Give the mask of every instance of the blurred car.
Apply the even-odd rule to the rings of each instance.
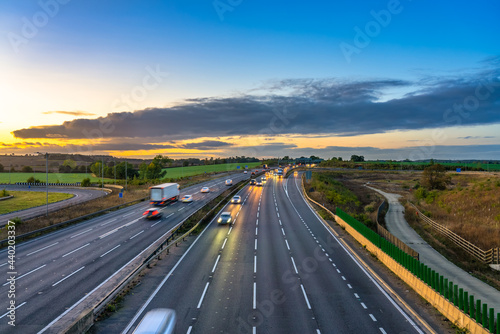
[[[249,173],[245,170],[244,173],[245,174]]]
[[[203,187],[200,192],[203,193],[209,193],[210,192],[210,188],[208,187]]]
[[[226,187],[227,186],[231,186],[233,182],[231,179],[227,179],[225,182]]]
[[[255,172],[253,171],[252,170],[251,175],[255,175]]]
[[[261,179],[262,184],[263,183],[266,183],[267,180],[265,176],[264,175]]]
[[[251,185],[255,185],[256,183],[255,179],[251,179],[249,183]]]
[[[262,181],[258,180],[256,183],[256,186],[262,186],[262,184],[263,186]]]
[[[219,224],[227,224],[231,223],[232,219],[231,213],[229,212],[222,212],[222,213],[219,218],[218,221]]]
[[[157,209],[158,208],[148,208],[143,214],[144,218],[148,219],[152,219],[159,218],[162,216],[162,212]]]
[[[231,203],[236,204],[242,203],[241,202],[241,197],[240,195],[236,195],[231,199]]]
[[[181,201],[185,203],[189,203],[193,201],[193,199],[192,195],[184,195],[181,199]]]
[[[175,326],[176,322],[176,312],[172,309],[154,309],[146,313],[146,314],[141,321],[132,334],[147,334],[156,333],[169,334],[174,333]]]

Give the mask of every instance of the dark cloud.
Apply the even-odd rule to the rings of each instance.
[[[263,95],[244,95],[227,98],[195,98],[187,100],[185,104],[169,108],[150,108],[133,112],[114,113],[95,119],[76,119],[62,124],[19,129],[12,133],[18,138],[67,138],[71,139],[132,138],[150,138],[149,142],[164,142],[168,140],[183,140],[204,137],[215,137],[259,135],[273,136],[285,134],[351,136],[386,132],[396,130],[413,130],[462,125],[482,125],[500,122],[499,104],[500,100],[500,68],[497,61],[489,60],[489,68],[460,76],[427,79],[414,82],[386,79],[382,80],[344,81],[333,79],[290,79],[274,82],[265,87],[267,93]],[[384,92],[399,88],[416,89],[400,98],[381,102]]]
[[[46,112],[42,112],[42,114],[60,114],[76,116],[92,116],[96,114],[88,112],[80,111],[48,111]]]
[[[496,138],[493,136],[466,136],[462,137],[457,137],[457,139],[487,139]]]
[[[192,143],[184,144],[177,146],[180,148],[190,149],[203,150],[211,150],[233,146],[231,143],[229,143],[221,141],[212,141],[208,140],[198,143]]]
[[[289,148],[284,145],[276,145],[278,146],[263,147],[259,153],[265,157],[281,157],[287,155],[296,158],[302,156],[309,156],[313,155],[328,159],[332,157],[342,157],[347,160],[353,155],[362,155],[368,160],[375,160],[379,159],[386,160],[403,160],[408,159],[412,160],[439,159],[449,159],[454,160],[477,159],[500,160],[500,145],[466,145],[448,146],[444,145],[391,148],[387,149],[372,147],[354,147],[330,146],[323,148],[312,148],[308,147],[302,148]],[[250,153],[252,148],[247,148]]]

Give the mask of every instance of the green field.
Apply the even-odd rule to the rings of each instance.
[[[27,209],[33,207],[44,205],[46,204],[46,192],[24,191],[8,191],[9,195],[14,195],[14,198],[9,199],[0,201],[0,214],[4,214],[16,211]],[[49,203],[57,202],[73,197],[73,194],[59,193],[49,193]]]
[[[100,180],[100,178],[93,177],[91,173],[86,174],[84,173],[49,173],[49,183],[73,183],[80,182],[86,177],[90,178],[92,182],[96,182]],[[10,179],[10,183],[22,182],[26,182],[28,178],[35,176],[34,177],[42,182],[46,181],[46,173],[22,173],[18,172],[12,173],[5,172],[0,174],[0,183],[8,184]],[[105,182],[111,180],[105,178]]]
[[[166,168],[167,173],[166,178],[177,178],[213,172],[219,172],[237,170],[238,165],[242,171],[245,165],[250,169],[262,164],[259,162],[252,162],[250,163],[238,163],[222,164],[197,166]],[[80,182],[86,177],[90,178],[91,182],[98,182],[102,179],[95,177],[90,173],[48,173],[49,183],[73,183]],[[44,183],[46,179],[46,173],[25,173],[15,172],[11,173],[5,172],[0,174],[0,183],[6,184],[11,183],[22,182],[26,182],[28,178],[35,176],[34,177]],[[104,178],[104,183],[113,183],[115,179]]]
[[[168,178],[177,178],[196,175],[201,174],[213,172],[217,172],[230,171],[237,170],[237,166],[240,166],[240,170],[244,170],[244,166],[248,166],[249,169],[254,168],[257,166],[261,165],[261,162],[252,162],[248,163],[238,163],[222,164],[210,165],[196,166],[182,167],[166,168],[167,173],[165,177]]]

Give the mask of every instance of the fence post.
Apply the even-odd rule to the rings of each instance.
[[[494,333],[494,310],[495,309],[491,308],[489,310],[489,331],[492,333]]]
[[[476,321],[477,323],[481,323],[481,301],[482,300],[478,299],[476,301]]]
[[[464,291],[464,312],[467,314],[469,314],[469,300],[468,291]]]
[[[452,281],[449,281],[448,298],[449,301],[452,302],[453,302],[453,285],[454,285]]]
[[[458,307],[458,285],[454,285],[453,290],[453,299],[454,305]]]
[[[459,288],[459,306],[458,304],[459,309],[463,311],[464,309],[464,299],[463,288]]]
[[[470,314],[469,312],[471,318],[474,319],[475,317],[476,311],[475,313],[474,297],[472,294],[470,297],[469,295],[470,312]]]
[[[486,328],[488,327],[487,316],[488,315],[487,312],[487,304],[485,303],[483,304],[482,317],[482,324],[484,328]]]

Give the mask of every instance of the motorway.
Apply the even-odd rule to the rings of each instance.
[[[14,268],[9,268],[7,249],[0,252],[0,271],[3,283],[0,288],[0,333],[33,333],[42,332],[65,311],[72,308],[78,301],[84,300],[86,296],[136,257],[151,244],[172,229],[173,226],[228,188],[224,183],[226,176],[180,190],[182,195],[192,194],[195,202],[189,203],[176,202],[163,209],[163,218],[151,221],[143,219],[142,214],[149,204],[141,203],[104,215],[33,240],[16,245]],[[7,306],[15,300],[16,312],[16,327],[8,326]],[[234,182],[249,178],[246,174],[241,173],[230,175]],[[199,193],[202,186],[210,187],[211,193]],[[10,276],[15,276],[15,283],[12,287],[7,281]],[[16,296],[12,298],[7,296],[13,288]]]
[[[163,280],[145,302],[135,306],[134,317],[125,311],[121,323],[125,324],[122,333],[130,333],[147,311],[156,308],[171,308],[176,310],[178,319],[175,333],[424,333],[419,325],[399,306],[391,298],[324,225],[308,205],[302,195],[298,178],[290,177],[286,179],[270,179],[263,187],[246,186],[239,192],[243,199],[243,204],[228,204],[224,211],[230,211],[235,219],[234,225],[218,225],[214,219],[191,245],[169,273],[163,273]],[[107,328],[101,326],[103,334]]]
[[[97,198],[105,196],[109,193],[105,191],[92,189],[78,188],[48,187],[49,192],[69,193],[75,195],[68,199],[54,203],[49,204],[48,208],[49,212],[55,211],[68,206],[77,204]],[[29,209],[18,211],[6,214],[0,215],[0,226],[4,226],[8,220],[18,217],[24,220],[31,218],[40,216],[45,214],[47,209],[45,205],[41,206],[35,207]],[[12,191],[29,191],[46,192],[46,187],[30,187],[22,185],[1,185],[0,189],[4,189]]]

